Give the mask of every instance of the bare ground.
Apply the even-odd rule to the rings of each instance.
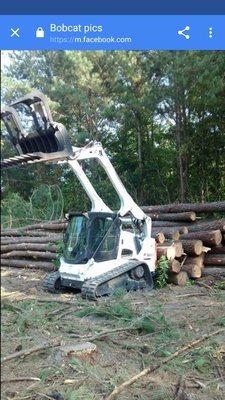
[[[22,357],[17,357],[2,364],[2,399],[35,400],[49,399],[62,400],[98,400],[106,398],[114,387],[138,373],[147,366],[156,364],[185,344],[225,326],[225,292],[217,287],[211,279],[203,279],[197,284],[190,284],[183,288],[170,285],[163,289],[150,292],[119,293],[111,298],[101,299],[95,303],[82,300],[79,294],[71,293],[63,293],[59,295],[51,295],[42,291],[40,283],[45,274],[40,271],[14,269],[2,269],[2,357],[48,342],[60,341],[60,346],[50,348]],[[225,398],[225,340],[223,332],[180,356],[122,392],[118,398],[122,400],[221,400]],[[65,345],[72,346],[90,341],[95,344],[97,349],[90,354],[84,353],[65,353]],[[97,335],[109,330],[103,337]],[[14,379],[25,379],[20,382]]]

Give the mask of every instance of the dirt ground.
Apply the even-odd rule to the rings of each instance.
[[[170,285],[163,289],[150,292],[125,293],[119,292],[110,298],[106,298],[93,302],[82,300],[79,294],[68,292],[52,296],[41,289],[41,281],[46,273],[17,269],[2,269],[2,395],[2,399],[35,400],[49,399],[62,400],[95,400],[106,399],[115,387],[147,367],[166,361],[171,354],[188,343],[225,327],[225,291],[220,289],[220,285],[206,278],[182,288]],[[162,365],[154,372],[125,389],[117,398],[121,400],[225,400],[225,330]],[[19,353],[46,343],[51,346],[24,356]],[[80,352],[76,347],[80,342],[87,349]],[[3,358],[13,353],[17,356],[8,361]]]

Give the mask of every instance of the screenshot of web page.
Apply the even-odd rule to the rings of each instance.
[[[139,0],[27,1],[8,1],[0,5],[1,97],[1,186],[2,202],[1,215],[2,315],[2,400],[221,400],[225,399],[224,300],[225,255],[225,0],[188,0]]]

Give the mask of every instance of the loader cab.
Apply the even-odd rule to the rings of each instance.
[[[87,213],[72,213],[68,214],[68,226],[64,238],[64,260],[71,264],[85,264],[92,258],[97,262],[101,262],[116,259],[118,254],[120,234],[121,230],[121,222],[119,217],[116,213],[94,212],[89,212]]]

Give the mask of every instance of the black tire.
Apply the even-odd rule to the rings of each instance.
[[[42,286],[44,290],[53,293],[59,293],[62,288],[61,281],[61,277],[59,272],[58,271],[48,275],[44,278],[42,282]]]

